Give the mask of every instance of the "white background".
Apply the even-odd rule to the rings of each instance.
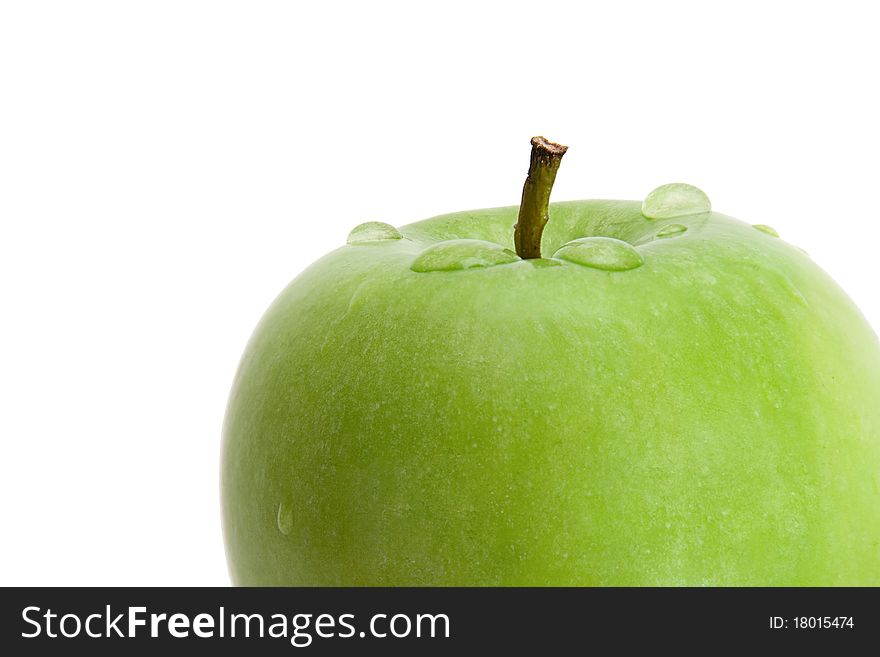
[[[350,227],[368,219],[400,224],[450,211],[518,203],[533,133],[570,145],[553,198],[641,198],[657,184],[684,180],[705,189],[717,211],[776,227],[784,238],[804,248],[849,292],[876,328],[880,325],[877,258],[880,121],[878,21],[870,2],[604,2],[400,2],[153,2],[4,2],[0,7],[0,424],[0,584],[221,585],[228,583],[221,538],[218,487],[219,437],[226,397],[240,353],[261,313],[286,283],[309,263],[343,242]]]

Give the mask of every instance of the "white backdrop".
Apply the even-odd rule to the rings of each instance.
[[[875,2],[613,2],[407,2],[154,2],[6,2],[0,5],[0,339],[0,502],[2,509],[0,584],[221,585],[228,583],[220,531],[218,483],[220,429],[228,390],[242,349],[261,313],[286,283],[313,260],[343,243],[349,228],[368,219],[400,224],[450,211],[518,203],[532,135],[540,133],[570,146],[552,198],[641,198],[658,184],[685,180],[706,190],[718,211],[778,229],[783,238],[806,249],[852,296],[875,327],[880,327],[877,260],[880,109]]]

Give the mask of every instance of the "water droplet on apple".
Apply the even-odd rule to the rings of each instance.
[[[779,237],[779,233],[775,229],[770,226],[762,224],[756,224],[752,227],[759,231],[774,237]]]
[[[642,265],[644,261],[640,253],[629,243],[609,237],[586,237],[569,242],[562,247],[554,254],[554,258],[565,260],[577,264],[597,269],[609,271],[622,271],[634,269]]]
[[[697,187],[682,183],[672,183],[655,188],[644,200],[642,206],[642,215],[649,219],[665,219],[704,213],[711,211],[711,202],[707,195]]]
[[[678,236],[687,231],[687,227],[681,224],[674,223],[665,226],[658,231],[656,235],[659,238],[668,238]]]
[[[359,244],[390,240],[397,240],[403,237],[396,228],[387,223],[375,221],[363,223],[355,227],[349,234],[347,240],[347,244]]]
[[[520,259],[515,252],[498,244],[482,240],[464,239],[456,239],[442,242],[432,245],[419,254],[412,264],[411,269],[416,272],[449,271],[488,267],[515,262]]]
[[[286,536],[289,534],[293,526],[293,513],[292,506],[281,501],[278,505],[276,516],[276,521],[277,527],[280,533]]]

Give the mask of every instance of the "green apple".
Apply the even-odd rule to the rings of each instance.
[[[711,211],[708,197],[691,185],[660,186],[643,201],[582,201],[551,204],[546,203],[564,148],[536,138],[522,206],[456,213],[396,228],[372,221],[353,230],[348,243],[315,263],[292,282],[267,311],[249,342],[233,385],[224,426],[222,484],[224,533],[232,580],[241,585],[880,585],[880,342],[848,296],[802,251],[786,243],[767,226],[753,226]]]

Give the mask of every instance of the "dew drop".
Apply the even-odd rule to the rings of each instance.
[[[289,534],[293,526],[293,513],[292,506],[284,502],[279,502],[276,517],[276,521],[277,527],[280,533],[286,536]]]
[[[711,210],[711,203],[707,195],[697,187],[682,183],[672,183],[655,188],[642,202],[642,215],[649,219],[664,219],[706,213]]]
[[[567,243],[556,252],[553,257],[592,268],[609,271],[622,271],[634,269],[642,265],[644,261],[640,253],[629,243],[611,237],[585,237]]]
[[[481,240],[465,239],[456,239],[442,242],[432,245],[419,254],[411,265],[411,269],[416,272],[449,271],[488,267],[516,262],[520,259],[513,251],[495,243]]]
[[[403,237],[396,228],[387,223],[375,221],[371,221],[356,226],[349,234],[347,240],[347,244],[359,244],[390,240],[397,240]]]
[[[673,223],[665,226],[658,231],[656,235],[659,238],[666,238],[678,236],[687,231],[687,227],[681,224],[677,224]]]
[[[774,237],[779,237],[779,233],[775,229],[770,226],[762,224],[756,224],[752,227],[759,231]]]

